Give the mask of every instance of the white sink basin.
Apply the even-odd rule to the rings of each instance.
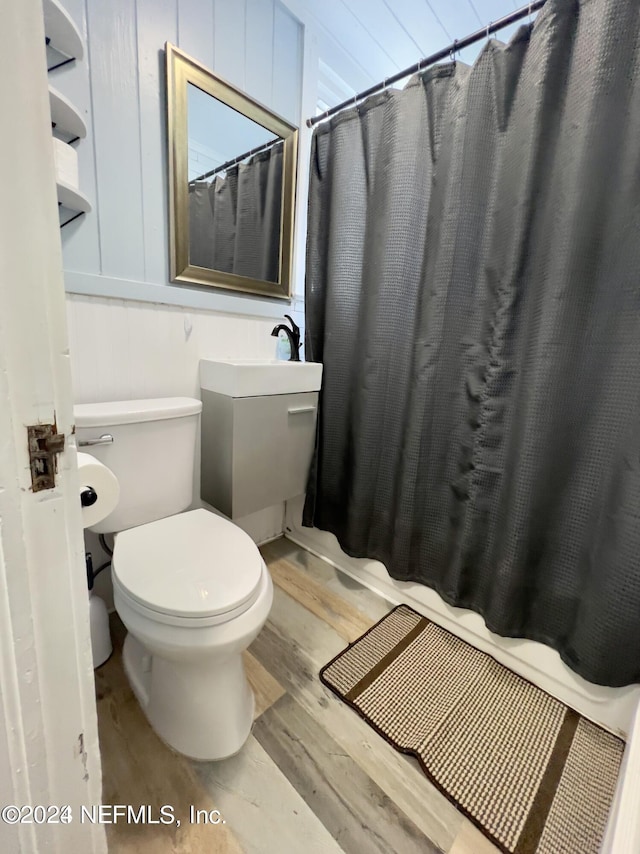
[[[322,372],[322,364],[307,362],[292,362],[272,360],[200,360],[200,385],[203,389],[236,398],[297,393],[320,390]]]

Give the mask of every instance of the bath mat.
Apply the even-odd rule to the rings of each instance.
[[[399,750],[417,757],[430,780],[500,848],[510,854],[588,854],[599,850],[615,789],[624,747],[623,741],[597,726],[486,655],[403,604],[392,611],[321,670],[321,680]]]

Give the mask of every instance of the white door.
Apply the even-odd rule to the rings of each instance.
[[[106,852],[103,827],[80,822],[79,805],[101,802],[101,778],[77,474],[61,254],[50,125],[41,0],[12,0],[0,3],[0,107],[1,121],[0,144],[0,807],[70,806],[70,824],[39,824],[42,814],[23,810],[22,817],[33,822],[14,824],[14,810],[0,811],[0,852]],[[58,457],[54,488],[33,492],[26,427],[38,424],[54,424],[65,439],[65,451]]]

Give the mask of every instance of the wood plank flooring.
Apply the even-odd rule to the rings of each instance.
[[[114,656],[96,672],[96,682],[105,803],[173,805],[181,826],[116,824],[107,827],[110,851],[149,854],[213,852],[255,854],[410,854],[442,851],[451,854],[493,854],[498,850],[430,784],[415,761],[398,753],[318,681],[318,669],[385,614],[392,604],[283,538],[261,549],[275,582],[274,604],[268,623],[245,656],[245,666],[256,697],[256,720],[249,740],[238,755],[219,763],[192,763],[169,750],[151,730],[128,685],[121,662],[122,624],[114,615]],[[217,825],[189,824],[189,804],[199,809],[219,810],[225,823]]]

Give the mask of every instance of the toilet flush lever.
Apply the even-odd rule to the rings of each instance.
[[[83,447],[99,445],[110,444],[114,442],[114,437],[110,434],[104,434],[100,436],[101,437],[78,441],[78,447]]]

